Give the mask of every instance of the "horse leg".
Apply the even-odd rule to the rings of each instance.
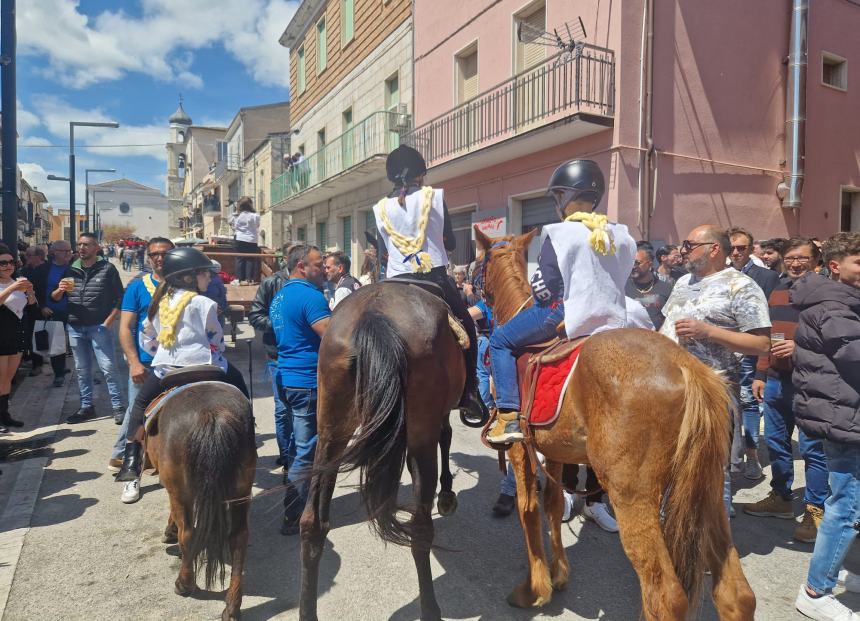
[[[319,566],[327,534],[330,528],[329,518],[331,501],[336,483],[337,471],[327,471],[321,474],[313,474],[309,483],[308,499],[300,521],[300,534],[302,542],[301,553],[301,570],[300,619],[304,621],[315,621],[317,617],[317,603]],[[342,454],[346,443],[319,435],[314,464],[333,464],[338,456]]]
[[[525,540],[529,563],[529,572],[526,580],[515,588],[506,599],[510,605],[523,608],[544,605],[550,601],[552,596],[552,583],[547,565],[543,547],[541,519],[535,475],[527,465],[525,452],[522,444],[515,444],[507,451],[516,477],[517,489],[517,506]]]
[[[643,609],[643,617],[648,621],[684,621],[688,608],[688,600],[674,569],[668,549],[663,538],[659,516],[659,494],[640,494],[638,498],[628,501],[612,500],[623,548],[639,578]],[[611,482],[607,479],[607,491],[612,499],[630,498],[629,488],[626,495],[619,491],[613,495]]]
[[[545,465],[546,477],[544,492],[544,511],[549,522],[551,545],[550,575],[553,589],[558,590],[564,589],[568,580],[570,567],[562,541],[561,528],[564,506],[563,489],[560,483],[561,479],[563,464],[548,460]]]
[[[712,592],[715,606],[722,621],[748,621],[754,619],[755,597],[743,572],[738,554],[732,542],[728,520],[723,514],[711,521],[710,533],[705,533],[703,537],[712,537],[714,553],[713,558],[709,559],[709,566],[712,572],[713,584]]]
[[[418,576],[421,621],[441,621],[441,611],[436,599],[430,562],[430,552],[434,535],[434,530],[431,513],[435,491],[437,471],[435,442],[430,450],[410,451],[408,458],[413,481],[413,492],[417,507],[411,521],[412,532],[411,549]]]
[[[225,597],[225,609],[222,613],[222,621],[239,621],[242,598],[242,577],[247,548],[249,534],[248,527],[248,516],[250,508],[249,502],[234,503],[231,507],[231,532],[229,542],[231,553],[231,565],[230,584]]]
[[[193,526],[193,519],[190,513],[190,507],[185,507],[183,503],[177,502],[176,510],[173,514],[176,523],[181,556],[181,562],[179,575],[175,583],[175,592],[182,596],[187,596],[197,590],[195,575],[193,567],[193,560],[189,551],[189,547]]]
[[[166,544],[174,544],[178,543],[178,529],[171,510],[161,541]]]
[[[456,510],[458,505],[456,496],[453,490],[453,478],[450,467],[449,458],[450,448],[453,434],[449,416],[446,416],[443,421],[440,439],[441,466],[440,485],[440,491],[438,495],[437,506],[440,515],[445,516],[452,515]]]

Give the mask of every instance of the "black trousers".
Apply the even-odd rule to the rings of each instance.
[[[133,441],[140,428],[144,423],[144,413],[151,402],[164,391],[161,385],[160,379],[151,370],[141,386],[131,410],[127,434],[128,441]],[[248,390],[241,372],[229,363],[224,381],[236,387],[248,398],[250,398]]]
[[[604,492],[591,466],[586,466],[586,491],[590,493],[584,496],[587,503],[602,502],[602,496]],[[579,465],[564,464],[562,474],[562,486],[572,492],[576,490],[578,484],[579,472]]]
[[[478,355],[477,336],[475,324],[462,297],[453,280],[448,275],[444,267],[434,267],[427,273],[418,273],[399,275],[393,278],[399,277],[417,280],[426,280],[437,284],[442,290],[443,298],[450,307],[452,312],[463,325],[469,337],[470,347],[465,353],[466,363],[466,382],[464,388],[464,395],[477,389],[477,359]]]
[[[260,275],[259,260],[256,258],[242,258],[236,257],[236,277],[241,281],[260,282]],[[234,240],[234,248],[237,253],[259,254],[259,247],[256,243]]]

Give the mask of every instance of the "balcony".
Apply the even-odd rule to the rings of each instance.
[[[411,128],[411,115],[394,112],[381,111],[372,114],[272,181],[271,186],[271,202],[273,210],[294,211],[343,193],[376,180],[385,178],[385,159],[388,153],[400,144],[401,135]]]
[[[416,148],[423,154],[435,181],[452,177],[605,130],[613,125],[615,90],[615,60],[613,50],[582,44],[570,52],[560,52],[539,65],[519,74],[404,135],[403,142]]]

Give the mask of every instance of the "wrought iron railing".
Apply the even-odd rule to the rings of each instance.
[[[411,129],[411,115],[387,111],[380,111],[372,114],[300,162],[292,164],[290,168],[271,182],[271,204],[274,206],[323,182],[375,156],[385,155],[400,145],[401,134]]]
[[[609,117],[614,115],[615,81],[615,65],[614,50],[583,44],[568,52],[562,52],[548,59],[542,64],[519,74],[404,135],[403,142],[418,149],[424,156],[429,167],[457,156],[482,148],[579,112]]]

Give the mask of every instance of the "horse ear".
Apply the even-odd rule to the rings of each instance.
[[[473,225],[475,236],[476,241],[477,249],[483,252],[485,252],[491,248],[493,244],[493,240],[486,235],[481,230],[477,225]]]
[[[539,228],[533,228],[532,230],[525,234],[519,237],[517,241],[523,247],[528,247],[532,241],[539,232]]]

